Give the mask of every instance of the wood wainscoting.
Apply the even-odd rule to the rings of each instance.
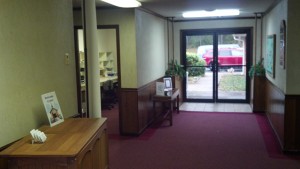
[[[145,85],[137,89],[132,89],[120,88],[120,98],[119,100],[120,104],[119,108],[120,114],[120,130],[122,135],[139,135],[151,124],[154,119],[153,103],[152,98],[156,91],[156,82],[158,81],[163,82],[163,77],[160,78]],[[174,86],[179,89],[181,85],[177,78]],[[161,109],[161,105],[157,105],[157,110]],[[180,93],[180,100],[182,100],[182,96]]]
[[[120,90],[120,95],[121,101],[119,109],[120,113],[120,128],[121,134],[126,135],[138,135],[142,133],[145,129],[153,120],[153,108],[152,97],[155,93],[155,89],[156,81],[154,81],[150,83],[137,89],[124,89],[124,88]]]
[[[283,147],[284,143],[284,121],[285,109],[284,111],[285,103],[285,96],[283,92],[275,86],[268,80],[266,78],[266,112],[268,116],[268,118],[280,142],[282,147]]]
[[[300,152],[300,113],[299,115],[300,109],[300,95],[286,95],[285,102],[285,132],[284,130],[285,137],[285,141],[284,139],[285,144],[284,149],[290,151],[296,151]]]
[[[266,80],[266,112],[269,120],[273,128],[274,132],[275,132],[282,147],[283,151],[292,152],[300,152],[300,113],[299,115],[300,107],[300,95],[285,95],[283,91],[282,91],[274,85],[268,80]]]

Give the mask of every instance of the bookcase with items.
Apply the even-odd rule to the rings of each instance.
[[[114,60],[113,53],[111,52],[99,52],[99,66],[100,76],[102,77],[106,77],[110,75],[113,75],[114,73]]]
[[[79,62],[80,72],[80,79],[81,83],[84,83],[85,81],[85,58],[84,54],[85,56],[84,52],[80,51],[79,53],[80,57],[79,60],[80,58]]]

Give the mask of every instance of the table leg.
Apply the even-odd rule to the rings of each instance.
[[[179,94],[176,98],[177,106],[177,113],[179,113]]]
[[[154,109],[153,118],[155,122],[156,119],[156,103],[157,102],[153,101],[153,111]]]
[[[170,112],[169,116],[170,120],[169,118],[170,122],[170,126],[172,126],[173,122],[173,105],[174,107],[173,102],[172,100],[170,103],[170,110],[169,114]]]

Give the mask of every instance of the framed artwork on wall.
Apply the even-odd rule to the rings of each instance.
[[[275,62],[276,46],[276,35],[275,34],[267,36],[266,50],[266,54],[265,65],[267,73],[273,77],[274,79],[275,77]]]
[[[285,68],[286,52],[286,25],[285,20],[283,20],[281,21],[280,30],[280,53],[279,64],[284,70]]]

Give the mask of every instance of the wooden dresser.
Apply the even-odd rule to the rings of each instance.
[[[46,143],[40,144],[31,144],[31,136],[27,136],[0,152],[0,158],[7,159],[9,169],[108,169],[108,139],[106,131],[106,118],[79,118],[77,119],[67,119],[62,123],[53,127],[46,126],[39,129],[45,133],[47,137]]]

